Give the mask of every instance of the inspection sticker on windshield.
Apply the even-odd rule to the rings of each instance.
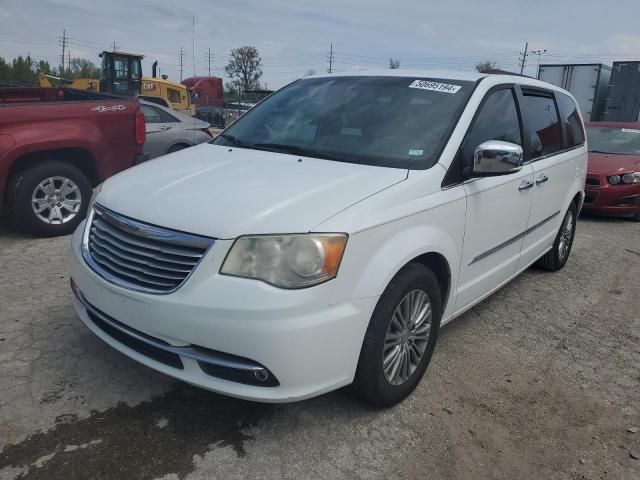
[[[427,90],[436,91],[454,94],[458,92],[462,86],[443,83],[424,80],[414,80],[409,86],[409,88],[415,88]]]
[[[640,133],[640,129],[634,129],[626,128],[622,128],[621,130],[622,132],[633,133]]]

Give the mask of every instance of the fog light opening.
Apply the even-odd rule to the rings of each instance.
[[[266,382],[269,378],[269,372],[265,369],[257,369],[255,370],[254,371],[254,375],[257,381],[262,382]]]

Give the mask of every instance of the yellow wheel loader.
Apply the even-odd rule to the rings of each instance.
[[[51,87],[50,78],[70,88],[96,91],[129,97],[137,97],[160,104],[190,115],[194,115],[195,109],[191,104],[190,93],[187,87],[179,83],[167,80],[166,76],[156,79],[156,62],[153,63],[153,77],[143,77],[141,63],[143,56],[138,54],[103,51],[100,55],[102,62],[100,79],[85,79],[67,80],[38,72],[38,78],[41,87]]]

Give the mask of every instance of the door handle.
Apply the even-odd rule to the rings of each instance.
[[[530,181],[526,181],[522,183],[518,188],[519,191],[524,191],[529,189],[533,187],[534,185],[534,183]]]
[[[169,126],[164,125],[159,127],[161,130],[168,130],[172,128]]]
[[[535,181],[536,184],[538,185],[544,183],[549,180],[548,176],[547,176],[543,174],[542,175],[538,177]]]

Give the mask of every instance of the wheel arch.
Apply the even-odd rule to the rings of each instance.
[[[177,142],[172,144],[167,150],[165,154],[169,154],[179,150],[191,147],[192,145],[188,143],[185,141],[179,141]],[[176,148],[179,147],[181,148]]]
[[[442,297],[442,312],[444,312],[450,295],[451,285],[451,269],[448,261],[442,253],[432,252],[427,252],[416,257],[402,267],[403,268],[410,263],[415,262],[429,268],[435,275],[438,281]]]
[[[50,160],[54,160],[70,164],[76,167],[86,176],[93,187],[97,186],[99,182],[99,176],[96,163],[92,154],[85,148],[73,148],[45,149],[26,153],[18,157],[12,164],[10,169],[8,178],[10,179],[17,173],[27,170],[36,165]]]

